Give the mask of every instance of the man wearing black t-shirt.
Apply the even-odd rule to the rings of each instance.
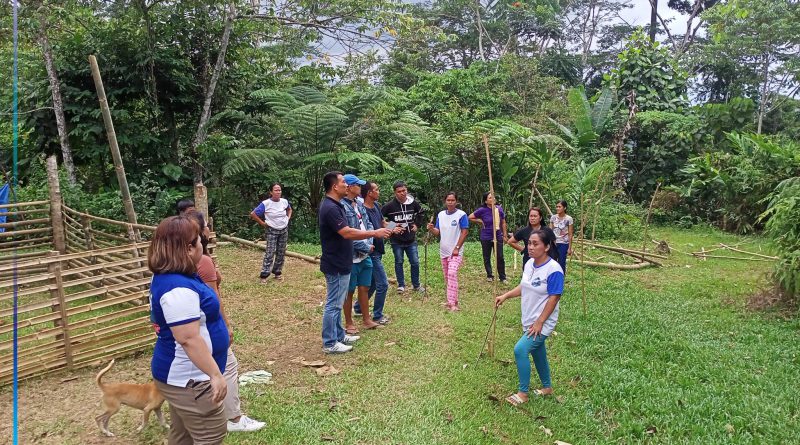
[[[346,334],[341,321],[343,304],[348,291],[353,257],[353,241],[370,238],[387,238],[392,234],[389,229],[383,228],[367,231],[352,228],[348,226],[344,206],[340,201],[346,194],[346,185],[342,173],[334,171],[326,174],[323,179],[323,183],[326,195],[319,207],[318,214],[322,252],[320,269],[325,275],[327,287],[327,294],[322,327],[323,351],[327,353],[343,353],[352,350],[352,344],[361,337]]]

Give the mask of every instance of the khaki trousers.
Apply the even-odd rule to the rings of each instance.
[[[171,425],[168,437],[168,445],[217,445],[222,443],[227,433],[227,423],[222,402],[216,403],[211,400],[210,381],[197,382],[191,381],[183,388],[155,381],[156,386],[161,392],[169,403],[170,409]]]
[[[230,420],[242,415],[241,406],[239,395],[238,376],[238,362],[231,348],[229,346],[228,351],[226,367],[223,375],[227,383],[227,394],[223,402],[225,415],[226,419]]]

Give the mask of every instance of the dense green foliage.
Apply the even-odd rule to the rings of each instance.
[[[347,170],[380,182],[384,201],[391,198],[390,184],[402,178],[427,209],[439,208],[444,191],[457,190],[464,210],[476,209],[489,182],[482,136],[488,135],[496,191],[513,227],[524,224],[533,180],[548,203],[565,198],[578,222],[603,237],[634,238],[657,183],[663,191],[656,201],[656,221],[685,225],[706,222],[737,232],[761,230],[789,206],[767,206],[780,183],[800,175],[796,138],[800,135],[799,78],[800,31],[797,2],[740,0],[669,3],[669,7],[688,19],[686,36],[669,33],[654,22],[655,42],[647,32],[612,19],[631,5],[621,0],[561,2],[537,0],[508,3],[438,0],[428,4],[405,5],[389,0],[291,1],[276,9],[251,1],[104,1],[26,2],[20,12],[20,197],[41,195],[43,155],[62,154],[48,76],[57,75],[63,100],[67,136],[76,166],[77,184],[67,186],[67,203],[103,216],[122,218],[113,168],[86,56],[97,55],[139,218],[151,224],[170,212],[174,199],[191,194],[193,183],[203,181],[209,188],[210,207],[218,230],[255,239],[261,231],[246,217],[272,182],[279,181],[296,209],[291,237],[310,241],[316,239],[316,208],[321,198],[320,177],[331,169]],[[208,98],[230,6],[235,13],[214,95]],[[1,120],[2,168],[10,172],[10,125]],[[11,33],[1,34],[0,54],[10,60]],[[10,3],[2,4],[0,22],[5,30],[10,28]],[[10,90],[0,91],[3,116],[10,108]],[[50,51],[56,72],[48,72],[43,59]],[[201,125],[206,99],[211,119]],[[10,85],[9,72],[2,71],[0,81]]]

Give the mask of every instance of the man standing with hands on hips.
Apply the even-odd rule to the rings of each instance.
[[[420,292],[424,291],[420,283],[418,246],[417,248],[416,236],[418,229],[421,225],[423,218],[423,210],[421,206],[408,192],[406,184],[399,180],[393,186],[395,198],[383,206],[382,211],[383,216],[404,230],[399,233],[395,233],[390,237],[394,258],[395,272],[398,286],[397,290],[399,294],[405,292],[405,279],[403,267],[404,253],[408,256],[411,273],[411,280],[414,290]]]

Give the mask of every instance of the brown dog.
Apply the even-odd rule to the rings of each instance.
[[[113,366],[116,360],[112,360],[109,364],[96,375],[96,383],[103,393],[103,406],[106,411],[95,419],[102,433],[110,438],[115,435],[108,430],[109,419],[119,411],[121,405],[125,405],[142,410],[144,415],[142,424],[137,429],[138,433],[147,425],[151,411],[155,411],[160,424],[166,428],[170,427],[165,421],[161,407],[165,400],[163,396],[152,381],[146,384],[118,383],[102,384],[102,378]]]

